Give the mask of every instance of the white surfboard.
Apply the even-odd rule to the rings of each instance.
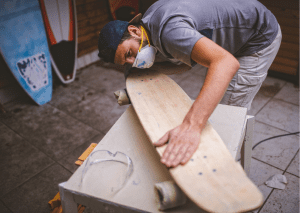
[[[64,83],[70,83],[75,79],[76,71],[77,47],[77,29],[76,10],[76,6],[74,0],[40,0],[40,4],[46,29],[50,49],[51,59],[52,65],[56,73],[60,80]]]

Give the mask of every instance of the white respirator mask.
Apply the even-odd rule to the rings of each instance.
[[[139,68],[142,69],[149,68],[153,65],[155,58],[155,57],[157,50],[156,48],[150,45],[150,42],[148,38],[146,30],[141,26],[142,32],[142,38],[138,53],[132,66],[133,67]],[[144,31],[148,42],[148,43],[149,44],[142,48],[143,40],[143,33]]]

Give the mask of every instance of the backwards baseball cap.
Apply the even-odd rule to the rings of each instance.
[[[137,14],[130,22],[118,20],[112,21],[106,24],[102,29],[99,35],[98,44],[98,48],[99,52],[98,56],[104,60],[105,62],[109,62],[114,63],[115,54],[119,44],[122,38],[125,31],[126,31],[129,24],[135,24],[139,23],[142,17],[141,13]]]

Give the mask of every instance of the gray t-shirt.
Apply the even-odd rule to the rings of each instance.
[[[256,0],[161,0],[156,2],[147,10],[142,19],[143,25],[150,31],[152,43],[162,55],[174,63],[178,63],[182,62],[188,65],[192,66],[196,64],[191,58],[191,52],[196,42],[201,38],[205,36],[209,38],[216,43],[228,51],[236,57],[250,55],[263,49],[270,45],[277,35],[278,29],[278,23],[274,15],[264,6]]]

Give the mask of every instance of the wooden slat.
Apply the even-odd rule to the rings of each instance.
[[[87,54],[97,49],[98,43],[98,36],[100,31],[106,23],[110,22],[110,18],[108,9],[107,0],[77,0],[76,3],[78,30],[78,51],[77,56],[79,57],[85,54]]]
[[[276,18],[280,26],[296,27],[299,26],[299,19],[297,18],[288,18],[280,16],[277,16]]]
[[[109,18],[109,17],[108,13],[103,13],[103,12],[99,15],[94,16],[96,17],[91,17],[87,19],[80,21],[78,21],[78,28],[82,29],[83,28],[87,26],[95,24],[101,22],[106,22],[106,23],[110,21]]]
[[[77,20],[80,25],[82,21],[91,21],[95,19],[102,20],[108,19],[109,17],[108,12],[107,12],[104,10],[98,10],[94,11],[89,12],[91,13],[86,13],[80,14],[78,15],[79,19]],[[82,26],[81,24],[80,26]]]
[[[298,9],[288,9],[272,6],[267,6],[267,7],[276,17],[279,16],[285,17],[288,18],[297,18],[298,20],[299,16],[299,12]]]
[[[79,51],[78,52],[77,56],[80,57],[84,55],[94,51],[97,50],[97,45],[89,45],[88,47],[84,48],[77,48],[81,50]],[[98,39],[96,38],[93,40],[92,41],[97,44]]]
[[[108,22],[103,22],[97,23],[90,26],[84,27],[81,29],[81,32],[78,32],[78,37],[79,37],[92,33],[96,32],[98,36],[100,31],[106,24],[107,23],[109,22],[107,21]]]
[[[98,31],[102,29],[106,23],[107,24],[110,20],[111,21],[107,15],[105,18],[101,18],[101,19],[94,18],[90,20],[91,25],[97,24],[99,27]]]
[[[269,6],[272,7],[278,7],[288,9],[293,9],[298,11],[299,9],[299,1],[295,0],[286,0],[288,1],[280,0],[260,0],[261,3],[267,7]]]
[[[98,33],[97,36],[94,37],[89,40],[87,40],[83,42],[78,44],[78,48],[82,49],[86,49],[92,46],[93,46],[97,47],[98,43]]]
[[[299,64],[299,60],[294,59],[293,61],[293,59],[289,59],[289,58],[277,56],[274,61],[274,63],[279,64],[281,64],[289,67],[296,68],[297,68]]]
[[[279,49],[277,56],[279,56],[292,59],[297,60],[299,60],[299,52],[295,51],[291,52],[292,51],[281,49]]]
[[[84,14],[80,21],[77,22],[79,23],[83,20],[93,20],[95,18],[100,19],[104,19],[109,16],[109,13],[104,9],[103,8],[99,9],[93,10],[87,13],[81,13]],[[86,17],[85,18],[85,19],[82,18]]]
[[[287,34],[299,36],[299,26],[292,27],[283,25],[279,26],[281,27],[282,34]]]
[[[286,50],[288,50],[294,53],[299,52],[299,45],[297,44],[285,42],[282,41],[281,44],[280,48]]]
[[[82,31],[87,33],[84,35],[78,36],[78,44],[79,44],[88,40],[93,39],[91,38],[96,37],[98,38],[100,31],[104,26],[107,23],[105,22],[106,23],[101,23],[97,25],[94,25],[87,29],[82,29],[84,30]],[[96,42],[94,45],[98,46],[97,45]]]
[[[100,7],[98,6],[92,10],[86,11],[80,12],[82,13],[77,13],[77,20],[78,22],[83,20],[88,19],[95,18],[97,16],[102,16],[104,14],[109,15],[109,13],[107,7],[104,5],[103,5]]]
[[[48,202],[48,204],[51,210],[52,210],[60,206],[61,204],[61,200],[60,193],[58,192],[53,199]]]
[[[91,40],[93,38],[98,37],[99,33],[95,32],[90,33],[79,37],[78,38],[78,44],[79,44],[85,41]]]
[[[98,38],[100,31],[103,27],[105,24],[109,22],[108,18],[105,22],[100,22],[96,25],[94,27],[92,31],[90,27],[91,33],[78,37],[78,57],[93,51],[97,49],[98,45]]]
[[[100,0],[76,0],[76,6],[83,5],[87,3],[98,1]],[[100,1],[105,1],[103,0],[102,0]]]
[[[78,31],[78,37],[79,37],[90,34],[91,33],[92,33],[97,30],[97,26],[95,25],[91,26],[88,26],[81,29],[79,33]]]
[[[82,161],[85,161],[87,158],[97,145],[97,143],[91,143],[91,144],[82,154],[78,159]]]
[[[291,75],[295,75],[296,77],[297,73],[298,68],[287,67],[287,66],[280,64],[273,63],[270,68],[270,70],[271,70],[287,74]]]
[[[276,71],[278,72],[296,76],[299,64],[299,1],[294,0],[284,1],[264,0],[260,1],[274,14],[280,25],[282,32],[282,41],[281,46],[272,66],[271,64],[270,70]]]
[[[87,35],[94,32],[98,30],[100,28],[96,25],[91,25],[93,26],[88,26],[80,30],[82,31],[78,32],[78,37],[80,37],[86,35]]]
[[[299,37],[295,35],[284,34],[282,37],[282,42],[293,43],[297,45],[299,45]]]
[[[94,1],[94,2],[83,4],[85,5],[81,5],[77,7],[78,14],[83,13],[87,13],[87,12],[99,9],[103,9],[102,10],[107,8],[106,6],[106,2],[104,1]]]

